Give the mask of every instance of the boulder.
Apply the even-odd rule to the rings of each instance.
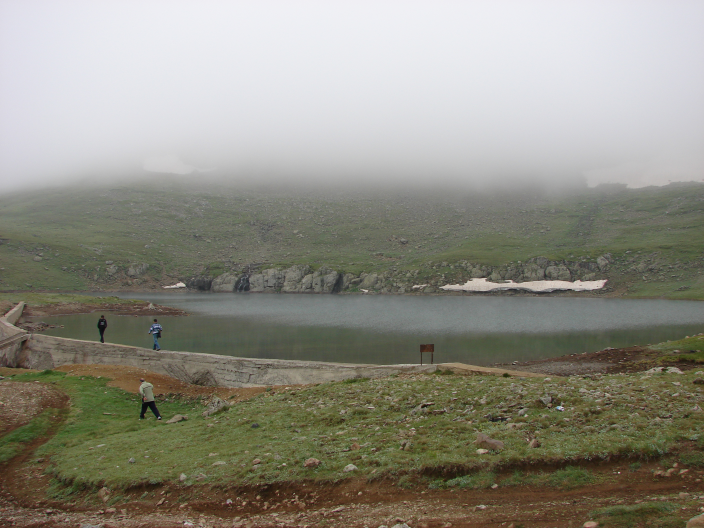
[[[307,458],[304,463],[304,467],[309,468],[313,468],[318,467],[321,463],[321,461],[315,458]]]
[[[353,280],[355,280],[356,276],[351,273],[346,273],[342,278],[342,282],[341,289],[343,290],[347,290],[351,284]]]
[[[249,292],[264,292],[264,278],[263,274],[254,274],[249,277]]]
[[[98,496],[104,503],[108,502],[108,501],[110,497],[110,490],[106,487],[102,487],[98,492]]]
[[[201,416],[205,417],[210,416],[222,410],[229,408],[230,404],[216,396],[207,404],[205,412],[204,410]]]
[[[310,274],[311,271],[309,265],[295,265],[283,271],[284,277],[283,284],[281,290],[283,292],[297,292],[301,291],[301,283],[304,277]]]
[[[225,273],[212,280],[210,290],[214,292],[225,292],[232,293],[235,289],[235,284],[239,278],[235,274],[229,273]]]
[[[273,292],[276,291],[280,291],[282,288],[284,283],[285,273],[277,269],[266,269],[261,273],[262,279],[262,283],[263,291]]]
[[[311,283],[312,291],[316,293],[332,293],[335,291],[339,291],[340,286],[338,283],[340,279],[340,273],[325,267],[322,267],[313,274]]]
[[[598,257],[596,262],[598,267],[601,272],[607,271],[609,268],[610,262],[606,255],[605,255]]]
[[[131,264],[128,269],[127,274],[130,277],[139,277],[145,274],[148,269],[149,265],[146,263],[139,264]]]
[[[109,265],[106,269],[107,274],[111,276],[117,273],[118,269],[119,269],[117,265],[111,264],[113,265]]]
[[[483,433],[479,433],[474,443],[480,448],[482,448],[494,451],[500,451],[504,449],[504,444],[502,441],[493,439],[487,435]]]
[[[703,514],[696,516],[687,521],[686,528],[700,528],[704,527],[704,514]]]
[[[359,286],[360,289],[371,289],[377,284],[378,278],[378,274],[372,273],[365,276]]]
[[[207,276],[195,276],[190,278],[185,281],[187,288],[200,291],[209,291],[214,278]]]
[[[557,266],[548,266],[545,270],[545,276],[547,280],[571,281],[572,279],[571,273],[567,267],[563,265]]]

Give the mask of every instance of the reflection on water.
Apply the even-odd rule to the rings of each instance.
[[[216,294],[177,293],[133,295],[129,296],[185,309],[193,315],[186,317],[160,317],[159,321],[164,327],[162,349],[190,351],[247,357],[383,364],[418,363],[420,343],[435,343],[435,362],[461,362],[479,365],[553,357],[565,354],[659,342],[701,332],[704,318],[704,303],[648,300],[578,299],[546,297],[455,297]],[[107,315],[109,323],[105,341],[151,348],[151,338],[147,333],[152,318]],[[98,341],[97,321],[100,314],[41,318],[47,322],[63,324],[65,328],[50,330],[46,334]]]

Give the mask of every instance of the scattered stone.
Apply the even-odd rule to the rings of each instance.
[[[117,512],[116,508],[108,508],[105,510],[105,514],[112,514]]]
[[[222,410],[230,407],[230,404],[216,396],[214,396],[212,400],[208,404],[205,411],[203,411],[202,416],[205,417],[210,416]]]
[[[313,468],[318,467],[321,463],[321,461],[315,458],[308,458],[304,463],[304,467],[309,468]]]
[[[188,420],[188,416],[186,415],[177,414],[167,421],[165,422],[168,424],[173,423],[177,423],[181,421],[185,421]]]
[[[592,521],[588,521],[583,524],[583,528],[598,528],[599,524],[598,522]]]
[[[98,492],[98,495],[102,502],[106,503],[109,499],[110,494],[110,490],[106,487],[102,487]]]
[[[257,465],[261,464],[262,461],[258,458],[255,458],[252,463],[253,465]]]
[[[135,458],[131,457],[130,459],[129,457],[128,463],[135,464],[133,463],[137,463],[136,462]]]
[[[551,396],[549,395],[545,395],[539,398],[539,400],[546,406],[551,406],[553,400]]]
[[[343,472],[349,472],[354,471],[358,469],[354,464],[349,464],[343,468]]]
[[[404,521],[403,523],[399,523],[394,525],[392,528],[410,528]]]
[[[489,450],[485,449],[477,449],[476,452],[479,455],[481,455],[489,453]]]
[[[412,448],[412,443],[409,441],[411,440],[404,440],[401,444],[400,449],[406,451],[410,451]]]
[[[487,508],[487,506],[482,504],[475,506],[474,510],[476,511],[480,511],[488,509]]]
[[[537,439],[532,439],[529,443],[529,447],[532,448],[537,448],[541,447],[541,444],[539,440]]]
[[[213,462],[212,466],[217,466],[224,465],[227,463],[224,461],[218,461],[214,463]]]
[[[504,449],[504,444],[502,441],[493,439],[483,433],[479,433],[474,443],[481,448],[482,448],[494,451],[500,451]]]
[[[491,489],[498,489],[499,487],[499,485],[495,483],[491,486]]]
[[[357,450],[361,449],[361,447],[358,443],[354,442],[350,447],[350,450]]]
[[[697,378],[692,381],[693,384],[704,384],[704,378]]]
[[[251,426],[251,428],[256,429],[254,428],[258,428],[261,426],[257,423],[253,423]]]

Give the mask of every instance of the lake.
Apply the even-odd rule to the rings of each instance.
[[[166,350],[200,352],[245,357],[379,364],[420,363],[419,344],[435,344],[435,362],[458,362],[481,365],[538,359],[615,347],[651,344],[704,332],[704,302],[512,296],[434,296],[223,294],[170,292],[119,295],[185,309],[192,315],[185,317],[158,317],[165,330],[160,345]],[[152,317],[118,316],[106,313],[109,325],[105,335],[107,342],[152,348],[152,339],[147,333]],[[48,335],[98,341],[99,337],[96,326],[100,313],[38,318],[48,323],[65,326],[47,331]]]

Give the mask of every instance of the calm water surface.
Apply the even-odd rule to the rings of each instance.
[[[420,343],[435,343],[435,362],[461,362],[480,365],[545,358],[606,348],[648,344],[679,338],[704,331],[704,302],[536,297],[481,297],[467,296],[445,297],[335,295],[215,294],[171,292],[121,295],[185,309],[192,315],[185,317],[158,317],[164,328],[161,348],[168,350],[189,351],[248,357],[382,364],[418,363]],[[153,318],[107,315],[106,341],[151,348],[152,341],[147,332]],[[100,314],[40,318],[48,323],[61,324],[65,327],[46,331],[50,335],[98,341],[97,321]]]

